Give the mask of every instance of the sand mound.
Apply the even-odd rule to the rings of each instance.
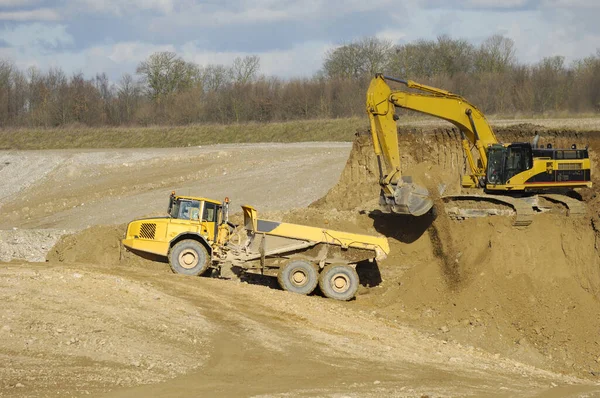
[[[47,254],[46,261],[53,262],[76,263],[94,265],[113,266],[118,264],[120,266],[127,266],[146,267],[156,269],[168,268],[163,267],[150,259],[145,259],[130,252],[125,250],[121,243],[125,233],[126,225],[95,226],[72,234],[63,236],[52,248]]]
[[[361,292],[355,304],[377,312],[381,316],[411,324],[437,334],[442,338],[480,347],[536,365],[592,377],[600,375],[599,340],[600,320],[596,315],[600,310],[600,261],[597,249],[598,197],[594,191],[583,192],[591,213],[588,219],[572,219],[560,214],[547,214],[536,216],[532,225],[525,228],[514,228],[509,218],[493,217],[456,222],[440,216],[434,221],[432,216],[416,218],[370,213],[347,218],[344,222],[329,221],[331,227],[344,227],[344,223],[354,224],[366,231],[373,229],[389,237],[392,251],[390,258],[378,265],[382,281],[378,288]],[[446,189],[458,191],[460,176],[465,166],[457,133],[453,130],[437,130],[427,135],[413,131],[399,133],[404,175],[411,173],[432,192],[440,182],[448,182]],[[377,208],[377,165],[368,135],[359,135],[355,141],[351,155],[339,181],[326,196],[310,206],[317,219],[322,211],[342,214],[341,210]],[[537,131],[541,143],[550,142],[555,146],[600,144],[593,132],[542,131],[538,126],[513,126],[496,132],[501,141],[529,141]]]

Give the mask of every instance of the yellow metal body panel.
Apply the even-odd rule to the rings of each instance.
[[[133,250],[150,253],[162,256],[167,256],[169,249],[169,242],[160,241],[144,239],[136,239],[129,237],[122,241],[123,245],[128,248]]]
[[[156,218],[152,219],[135,220],[129,223],[124,241],[122,241],[123,245],[131,249],[143,251],[167,257],[170,246],[170,242],[178,236],[184,233],[193,233],[201,235],[210,243],[214,238],[214,223],[202,223],[196,220],[185,220],[169,218]],[[142,230],[144,224],[149,225],[155,225],[155,231],[154,235],[143,235]],[[209,225],[207,229],[207,224],[213,224],[212,229]]]
[[[280,223],[277,227],[267,233],[267,234],[316,242],[324,243],[341,246],[343,248],[347,248],[351,247],[376,251],[377,248],[387,255],[390,251],[388,240],[386,238],[373,236],[369,235],[352,233],[315,227],[286,223]]]
[[[244,216],[244,225],[247,230],[252,231],[256,231],[257,229],[257,220],[258,222],[257,212],[255,208],[251,206],[247,205],[243,205],[242,208]]]
[[[318,243],[324,243],[339,246],[343,248],[354,248],[370,250],[374,252],[379,260],[385,258],[390,251],[389,244],[386,238],[368,235],[352,233],[294,224],[262,220],[257,219],[257,210],[250,206],[242,206],[245,220],[245,228],[253,233],[277,236],[304,241]],[[209,244],[213,245],[215,239],[214,234],[214,223],[201,222],[197,220],[185,220],[165,217],[135,220],[129,223],[123,244],[129,249],[151,253],[167,257],[170,247],[170,243],[181,234],[188,233],[200,234]],[[221,204],[212,200],[211,203]],[[218,242],[222,244],[227,242]]]
[[[220,205],[223,203],[222,202],[212,199],[201,197],[197,197],[181,195],[178,195],[174,197],[177,199],[183,199],[194,200],[203,202],[207,202],[216,204]]]
[[[526,182],[531,178],[537,175],[545,173],[549,173],[555,170],[571,169],[574,168],[578,170],[590,170],[591,166],[590,159],[555,160],[547,158],[533,158],[533,168],[517,174],[510,178],[505,185],[486,184],[486,189],[499,191],[548,189],[559,187],[580,188],[587,187],[592,188],[592,181],[565,181],[543,182]]]
[[[343,248],[354,248],[370,250],[376,252],[378,261],[384,259],[390,251],[389,243],[387,238],[361,234],[352,233],[309,226],[258,219],[257,212],[253,207],[246,205],[242,207],[244,215],[244,223],[247,230],[258,233],[319,243],[324,243],[339,246]]]
[[[375,78],[371,82],[367,92],[367,112],[369,116],[371,128],[371,132],[374,149],[376,155],[383,155],[387,168],[386,181],[381,181],[382,188],[390,195],[393,195],[394,189],[388,184],[397,184],[400,178],[400,157],[398,145],[397,128],[396,122],[394,118],[395,112],[394,105],[389,103],[389,98],[391,94],[391,89],[382,78]]]

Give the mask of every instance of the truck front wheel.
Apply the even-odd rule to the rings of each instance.
[[[346,301],[352,299],[355,295],[358,289],[359,281],[358,275],[353,267],[346,265],[342,265],[330,264],[324,268],[319,277],[319,286],[321,291],[326,297],[338,300]]]
[[[293,260],[284,265],[279,271],[277,279],[281,288],[287,291],[306,295],[312,293],[318,284],[318,273],[315,267],[311,262],[304,260]]]
[[[210,257],[206,248],[200,243],[194,240],[186,239],[174,245],[171,250],[168,257],[171,268],[175,273],[193,276],[197,276],[206,272],[210,264]]]

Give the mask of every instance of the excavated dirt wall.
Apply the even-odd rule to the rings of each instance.
[[[467,165],[465,161],[459,132],[455,129],[436,129],[430,132],[415,128],[399,130],[399,142],[401,158],[401,172],[403,176],[409,176],[432,189],[433,193],[442,189],[446,195],[460,192],[460,177],[466,170]],[[343,210],[372,209],[376,205],[379,192],[377,159],[373,151],[370,135],[367,131],[358,131],[349,158],[337,184],[322,198],[313,203],[311,207]],[[544,145],[549,143],[556,147],[570,148],[573,143],[580,147],[590,146],[592,162],[597,159],[593,149],[600,148],[600,132],[590,131],[547,130],[542,127],[529,124],[524,124],[495,130],[497,138],[502,142],[531,142],[537,132],[540,136],[539,144]]]

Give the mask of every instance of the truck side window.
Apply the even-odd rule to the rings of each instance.
[[[213,203],[205,202],[204,206],[203,221],[211,222],[215,222],[216,220],[216,216],[217,210],[216,212],[217,205]]]

